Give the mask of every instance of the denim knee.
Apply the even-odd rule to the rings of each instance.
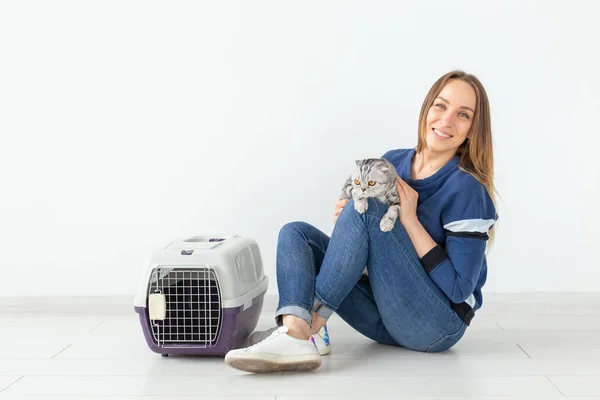
[[[289,222],[282,226],[279,232],[279,239],[280,241],[282,237],[286,237],[290,235],[297,234],[300,230],[301,225],[305,223],[299,221],[295,221],[293,222]]]
[[[308,229],[312,228],[315,229],[311,225],[306,222],[302,221],[292,221],[294,222],[289,222],[282,226],[279,232],[278,237],[278,241],[294,235],[299,235],[303,237],[307,237],[305,233]]]
[[[443,335],[440,339],[433,343],[427,348],[426,352],[434,353],[437,352],[443,352],[448,350],[458,343],[465,333],[467,325],[462,324],[457,332],[451,334]]]
[[[379,219],[383,217],[389,208],[386,204],[379,200],[375,198],[368,198],[368,205],[367,209],[364,214],[360,214],[355,208],[355,203],[353,199],[348,202],[340,214],[339,219],[343,218],[352,217],[361,217],[364,215],[368,215],[373,216]],[[348,208],[350,212],[344,213]]]

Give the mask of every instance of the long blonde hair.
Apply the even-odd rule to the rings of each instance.
[[[419,118],[419,131],[416,152],[420,153],[426,146],[426,120],[428,111],[447,82],[452,79],[459,79],[469,84],[474,90],[476,94],[476,109],[468,137],[457,149],[457,154],[460,158],[459,166],[461,170],[470,174],[483,184],[495,205],[497,192],[494,182],[494,163],[490,108],[487,94],[483,86],[477,77],[459,70],[455,70],[448,73],[439,78],[431,87],[422,105]],[[489,230],[489,245],[493,244],[495,236],[496,226]]]

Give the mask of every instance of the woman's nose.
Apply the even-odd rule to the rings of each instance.
[[[453,116],[449,113],[444,113],[440,118],[441,123],[445,126],[451,126],[453,121]]]

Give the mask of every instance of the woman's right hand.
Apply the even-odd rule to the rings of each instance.
[[[334,217],[333,219],[334,223],[336,222],[342,210],[348,202],[350,200],[346,199],[340,199],[335,203]]]

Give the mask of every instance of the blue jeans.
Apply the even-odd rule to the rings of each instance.
[[[467,326],[451,307],[449,299],[430,278],[424,269],[405,229],[398,220],[390,232],[382,232],[379,225],[382,217],[387,210],[387,206],[375,199],[369,199],[367,212],[360,214],[354,209],[354,202],[350,200],[340,214],[330,238],[314,227],[304,222],[292,222],[283,226],[278,237],[276,270],[279,294],[279,303],[276,314],[276,320],[281,326],[281,316],[288,314],[295,315],[312,325],[312,311],[327,319],[335,312],[352,327],[365,336],[379,343],[399,346],[418,351],[437,352],[447,350],[461,339]],[[366,265],[368,269],[368,279],[360,279]]]

